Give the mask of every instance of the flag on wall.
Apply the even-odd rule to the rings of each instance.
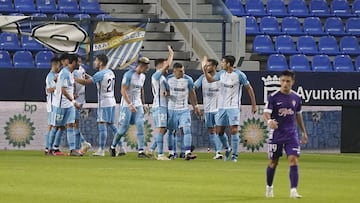
[[[0,28],[2,32],[10,32],[22,35],[29,35],[41,43],[55,52],[81,53],[83,50],[88,56],[90,49],[90,42],[88,33],[84,28],[84,23],[76,22],[46,21],[34,21],[28,16],[0,16]],[[146,23],[132,24],[113,22],[105,22],[101,21],[96,23],[94,35],[93,53],[95,57],[98,54],[106,54],[109,59],[108,66],[113,69],[123,69],[134,63],[137,59],[142,46],[145,34]]]
[[[100,54],[106,54],[109,59],[108,66],[113,69],[123,69],[134,63],[137,59],[142,46],[145,34],[146,23],[142,23],[131,25],[123,23],[113,22],[98,22],[96,28],[94,32],[94,43],[93,47],[94,55]],[[90,49],[89,43],[86,48],[86,52],[88,53]]]

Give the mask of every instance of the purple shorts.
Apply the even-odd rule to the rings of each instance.
[[[268,144],[268,155],[269,159],[273,160],[277,160],[278,158],[282,156],[283,152],[283,148],[288,156],[291,155],[294,155],[298,157],[300,156],[300,145],[295,143],[291,143],[289,144]]]

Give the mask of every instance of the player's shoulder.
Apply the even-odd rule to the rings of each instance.
[[[193,81],[192,77],[186,74],[184,74],[184,79]]]
[[[297,91],[291,90],[291,94],[296,97],[300,99],[301,99],[301,95],[296,92]]]
[[[174,78],[174,74],[170,74],[165,78],[167,79],[170,80],[168,79]]]
[[[280,90],[281,89],[277,90],[271,93],[270,96],[271,97],[275,97],[275,96],[280,94]]]

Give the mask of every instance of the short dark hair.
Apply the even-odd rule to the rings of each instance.
[[[234,66],[235,61],[235,57],[231,55],[225,55],[227,56],[223,56],[222,59],[223,59],[227,62],[225,63],[230,63],[230,66]]]
[[[218,66],[218,61],[214,59],[208,59],[208,63],[209,61],[212,65],[217,66]]]
[[[69,61],[70,64],[74,62],[75,60],[77,63],[78,59],[78,55],[76,54],[68,54],[67,57]]]
[[[284,70],[286,71],[281,72],[280,77],[283,76],[290,76],[294,81],[295,79],[295,73],[293,71],[289,70]]]
[[[68,59],[68,55],[70,55],[66,53],[62,53],[59,57],[59,60],[63,60]]]
[[[59,58],[55,56],[52,58],[51,57],[50,63],[59,62],[60,62]]]
[[[162,58],[160,59],[155,59],[154,63],[155,67],[160,64],[167,60],[167,59]]]
[[[106,66],[108,62],[108,57],[104,54],[100,54],[96,56],[97,59],[101,62],[102,62],[103,65]]]
[[[174,70],[176,68],[182,68],[183,66],[183,64],[179,63],[175,63],[173,66]]]

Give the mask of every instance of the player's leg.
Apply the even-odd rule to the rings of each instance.
[[[157,128],[157,132],[155,136],[155,142],[158,149],[158,155],[157,160],[170,160],[165,156],[164,155],[163,150],[164,136],[167,130],[166,128],[167,124],[167,110],[166,108],[158,107],[160,108],[156,108],[153,113],[155,126]],[[152,148],[152,150],[155,150],[156,146],[155,148]]]
[[[215,151],[215,157],[214,155],[213,159],[222,159],[223,157],[221,153],[221,144],[219,138],[220,137],[216,134],[215,127],[216,123],[215,122],[215,117],[216,113],[205,113],[205,126],[208,128],[209,138],[211,145],[214,147]]]
[[[266,191],[265,196],[268,197],[272,197],[274,196],[273,189],[273,182],[277,165],[278,165],[278,161],[279,159],[282,155],[283,145],[277,144],[268,144],[268,156],[269,160],[268,165],[266,171]]]
[[[138,151],[138,158],[150,158],[144,151],[144,111],[142,106],[138,106],[140,107],[136,107],[137,112],[133,113],[137,130]]]
[[[183,130],[182,131],[184,141],[183,141],[185,149],[185,160],[189,160],[194,159],[197,157],[196,155],[191,153],[192,138],[191,131],[191,119],[190,110],[185,110],[181,112],[179,122],[179,128]]]
[[[66,123],[66,127],[67,139],[70,151],[70,156],[82,156],[82,154],[77,151],[79,150],[76,150],[75,135],[74,131],[75,115],[75,107],[69,107],[71,108],[62,109],[65,111],[64,118],[64,122]]]
[[[237,160],[238,154],[239,137],[238,126],[240,122],[240,117],[239,119],[240,114],[240,110],[236,108],[237,109],[227,109],[226,111],[230,128],[231,139],[232,153],[233,151],[231,160],[234,162],[238,161]]]
[[[285,151],[288,157],[289,166],[290,168],[289,172],[290,184],[290,198],[300,198],[302,197],[297,191],[299,177],[298,168],[298,158],[300,154],[300,148],[299,144],[285,144]]]
[[[228,118],[225,110],[220,108],[215,117],[216,127],[216,133],[217,133],[222,144],[225,149],[225,160],[229,159],[231,152],[231,148],[229,144],[228,137],[225,132],[225,126],[229,125],[228,124]]]
[[[52,150],[53,155],[64,155],[63,151],[62,153],[60,149],[60,144],[63,136],[66,134],[66,130],[65,126],[59,126],[61,127],[56,127],[56,132],[54,140],[52,143],[52,147],[51,152]]]
[[[111,129],[114,137],[118,134],[119,134],[119,130],[116,126],[115,124],[116,120],[116,107],[114,106],[112,107],[108,107],[111,108],[111,115],[109,116],[109,120],[107,120],[108,127],[109,125]],[[123,144],[121,137],[117,144],[119,149],[115,150],[115,156],[121,156],[126,155],[126,151],[123,145]],[[110,150],[111,156],[113,156],[114,150]],[[116,152],[117,150],[117,154]]]
[[[119,126],[118,133],[114,135],[111,146],[110,147],[110,152],[111,156],[115,157],[116,156],[116,152],[115,150],[117,145],[121,138],[122,137],[124,136],[128,129],[130,124],[131,114],[129,107],[122,107],[120,111],[119,120]]]

